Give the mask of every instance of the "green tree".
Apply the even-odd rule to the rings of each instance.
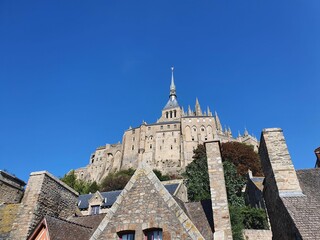
[[[223,164],[225,181],[226,185],[227,195],[229,204],[233,205],[234,206],[244,206],[245,204],[244,197],[242,191],[246,181],[245,177],[240,176],[237,172],[237,170],[233,163],[232,163],[228,161],[224,161]]]
[[[62,181],[72,188],[80,194],[86,194],[90,192],[95,192],[98,190],[98,186],[96,182],[87,182],[83,180],[79,179],[77,179],[77,177],[75,174],[74,170],[70,171],[70,172],[60,179]]]
[[[198,201],[211,198],[210,193],[209,179],[207,162],[206,151],[204,145],[198,145],[197,149],[194,150],[194,154],[193,158],[194,160],[187,166],[185,171],[183,175],[186,179],[186,183],[188,190],[188,196],[189,200],[194,201]]]
[[[131,168],[130,168],[126,170],[121,170],[117,172],[113,172],[108,174],[102,181],[100,186],[100,190],[103,192],[105,191],[122,190],[128,182],[132,176],[134,174],[135,170]]]
[[[156,169],[153,169],[153,171],[160,181],[166,181],[171,179],[172,178],[168,175],[163,175],[162,172]]]

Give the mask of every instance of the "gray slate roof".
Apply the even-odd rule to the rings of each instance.
[[[116,200],[117,198],[120,194],[122,190],[115,190],[117,191],[101,192],[102,197],[106,199],[106,203],[105,201],[102,206],[103,208],[107,208],[111,207]],[[83,194],[85,195],[80,195],[78,198],[78,207],[81,211],[81,209],[86,209],[89,207],[89,203],[88,202],[90,199],[94,194]],[[173,183],[175,184],[170,184],[164,185],[165,187],[171,195],[173,195],[177,188],[179,184],[177,183]]]
[[[288,211],[301,235],[304,240],[309,239],[320,239],[320,180],[320,167],[315,169],[311,169],[301,170],[296,171],[302,191],[305,196],[295,197],[281,197]]]

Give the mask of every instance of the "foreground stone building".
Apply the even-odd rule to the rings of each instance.
[[[135,173],[124,189],[119,193],[106,212],[95,215],[82,215],[79,209],[81,199],[75,191],[47,172],[32,172],[22,199],[19,203],[6,200],[0,204],[0,239],[27,239],[31,240],[45,239],[49,240],[62,239],[68,240],[103,239],[161,239],[165,240],[182,239],[199,239],[232,240],[231,225],[221,158],[219,141],[205,142],[207,154],[211,199],[206,201],[198,202],[188,202],[179,194],[175,194],[158,179],[147,162],[141,161]],[[320,239],[320,212],[319,208],[320,198],[319,190],[320,186],[320,168],[295,171],[285,141],[282,129],[264,129],[261,135],[261,143],[259,151],[265,176],[263,186],[254,184],[262,190],[265,206],[268,212],[272,232],[267,230],[244,230],[245,239],[277,240],[296,239]],[[88,199],[88,204],[96,204],[95,200],[109,202],[98,191]],[[0,193],[9,186],[0,185]],[[261,182],[250,177],[253,182]]]
[[[115,171],[121,169],[132,168],[136,169],[140,161],[143,161],[149,164],[153,169],[157,169],[165,173],[180,173],[192,161],[193,151],[198,145],[207,141],[218,140],[222,142],[232,141],[236,141],[248,144],[254,146],[256,151],[258,148],[258,142],[256,138],[250,135],[246,129],[244,134],[234,138],[230,128],[223,128],[217,113],[213,114],[208,106],[206,111],[202,110],[197,98],[194,111],[189,105],[187,112],[178,104],[175,82],[174,84],[173,67],[172,72],[169,99],[165,106],[162,110],[161,117],[154,123],[149,124],[144,122],[138,127],[130,128],[124,132],[122,143],[110,144],[97,148],[90,158],[89,163],[86,167],[76,169],[75,173],[79,179],[83,179],[89,181],[95,181],[99,182],[111,171]]]

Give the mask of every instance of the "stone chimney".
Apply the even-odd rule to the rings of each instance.
[[[211,142],[206,142],[205,144],[207,157],[209,178],[210,184],[210,189],[212,205],[213,214],[214,230],[214,239],[228,240],[232,240],[231,224],[228,205],[227,195],[224,174],[220,149],[220,141],[213,141]]]
[[[275,191],[278,191],[280,197],[285,196],[297,196],[302,195],[302,191],[300,187],[298,179],[293,165],[291,159],[284,137],[282,129],[278,128],[271,128],[267,129],[264,129],[261,135],[261,139],[260,144],[259,153],[263,170],[265,176],[265,180],[273,186]]]
[[[13,229],[10,235],[10,239],[17,240],[26,239],[39,221],[46,215],[55,217],[66,218],[75,213],[78,193],[57,178],[45,171],[31,173],[26,189],[25,193],[22,199],[18,214],[12,228]]]

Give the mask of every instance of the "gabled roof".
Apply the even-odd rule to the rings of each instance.
[[[117,191],[102,192],[100,193],[103,198],[106,199],[102,206],[103,207],[107,208],[112,206],[117,199],[117,198],[120,194],[122,190],[115,190]],[[92,197],[95,194],[83,194],[85,195],[80,195],[78,199],[78,208],[81,209],[87,209],[89,206],[89,201]],[[171,195],[173,195],[179,185],[179,183],[175,183],[173,184],[166,184],[165,187]]]
[[[176,217],[176,221],[180,222],[180,223],[187,235],[192,239],[204,239],[200,232],[194,224],[172,196],[166,189],[159,180],[150,167],[146,164],[140,164],[140,165],[115,202],[107,213],[105,217],[100,224],[90,239],[93,240],[99,239],[100,237],[104,237],[105,231],[108,228],[109,222],[112,226],[112,221],[116,215],[118,211],[122,213],[121,217],[123,217],[124,212],[128,212],[123,210],[125,207],[124,203],[128,202],[130,198],[130,193],[135,191],[135,189],[138,189],[138,186],[142,187],[141,185],[143,181],[149,182],[149,186],[153,186],[151,192],[144,193],[139,194],[140,198],[139,200],[139,204],[147,204],[147,202],[143,202],[145,194],[156,194],[151,198],[156,202],[161,200],[162,204],[166,205],[166,208]],[[153,210],[157,211],[156,209]]]
[[[289,197],[282,197],[283,202],[287,209],[295,224],[301,235],[304,240],[309,239],[320,239],[320,229],[319,225],[320,221],[320,167],[315,169],[311,169],[301,170],[296,171],[302,191],[305,196]]]

